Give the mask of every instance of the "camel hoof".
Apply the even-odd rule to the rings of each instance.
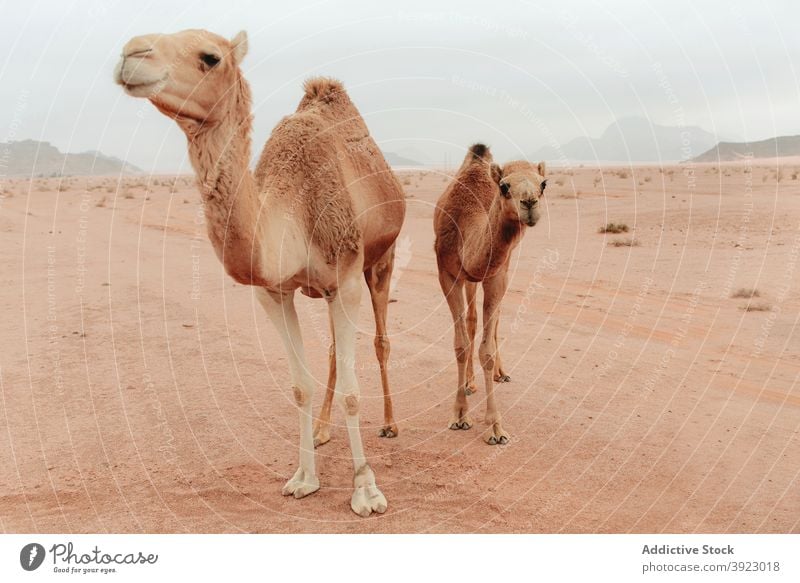
[[[493,423],[484,435],[484,441],[490,445],[504,445],[510,442],[510,437],[502,428],[499,423]]]
[[[469,396],[476,393],[477,391],[476,387],[474,385],[470,386],[465,387],[465,395]]]
[[[391,438],[395,438],[399,435],[399,431],[396,425],[392,424],[381,428],[378,433],[379,437]]]
[[[494,380],[499,383],[504,382],[510,382],[512,378],[508,375],[504,374],[500,374],[496,376],[495,375]]]
[[[467,416],[466,416],[452,420],[449,425],[449,429],[454,430],[469,430],[473,424],[472,420]]]
[[[320,487],[318,478],[314,475],[307,475],[303,469],[299,468],[294,475],[284,486],[281,493],[285,496],[293,495],[295,499],[299,499],[309,495],[317,491]]]
[[[365,518],[374,512],[382,514],[386,511],[388,504],[385,497],[376,485],[374,474],[369,466],[365,465],[356,474],[354,480],[354,491],[351,500],[351,509],[358,515]]]

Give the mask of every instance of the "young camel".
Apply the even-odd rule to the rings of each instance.
[[[294,296],[297,287],[308,296],[327,299],[334,346],[331,351],[327,414],[322,432],[326,434],[333,392],[344,410],[354,466],[354,490],[351,500],[351,510],[362,516],[386,511],[387,503],[366,460],[359,428],[359,388],[354,370],[355,328],[361,293],[361,273],[366,278],[375,314],[376,330],[375,346],[381,372],[385,401],[384,436],[396,436],[386,368],[389,352],[386,317],[395,241],[404,219],[405,205],[402,189],[342,86],[334,80],[317,78],[305,82],[305,94],[296,111],[279,122],[265,146],[254,174],[250,171],[251,95],[239,66],[247,51],[247,37],[243,31],[230,41],[206,31],[194,30],[174,34],[138,36],[126,43],[114,77],[130,96],[148,98],[157,109],[174,120],[187,136],[190,157],[205,206],[209,238],[228,275],[241,284],[255,286],[255,294],[281,336],[289,361],[293,396],[300,412],[300,467],[283,488],[283,494],[301,498],[318,490],[311,408],[315,382],[306,363]]]
[[[507,272],[511,253],[523,236],[526,226],[534,226],[540,218],[539,201],[544,194],[546,183],[544,161],[536,165],[523,161],[510,162],[501,168],[493,162],[491,153],[485,145],[475,144],[470,149],[458,172],[439,200],[434,214],[435,244],[440,283],[453,317],[455,330],[454,348],[458,367],[458,382],[453,416],[449,424],[450,429],[470,429],[473,423],[468,413],[467,396],[474,391],[474,378],[472,370],[473,345],[477,324],[476,293],[477,283],[482,282],[484,295],[483,310],[483,333],[479,351],[486,387],[486,410],[485,421],[489,427],[483,438],[490,445],[508,443],[509,436],[501,425],[501,416],[496,407],[493,382],[511,380],[503,371],[497,345],[497,335],[500,307],[508,282]]]

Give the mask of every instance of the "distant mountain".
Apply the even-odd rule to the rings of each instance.
[[[800,156],[800,136],[781,136],[754,142],[721,142],[691,160],[695,162],[735,161],[747,158],[773,158],[789,156]]]
[[[384,156],[386,159],[390,166],[396,167],[403,166],[407,166],[420,167],[425,165],[413,159],[408,158],[394,152],[384,151]]]
[[[539,149],[531,158],[556,161],[565,156],[569,162],[604,161],[635,162],[672,162],[690,159],[695,152],[704,152],[715,144],[718,140],[716,136],[696,126],[666,126],[655,124],[644,118],[623,118],[611,124],[599,138],[579,137],[568,142],[559,149],[548,146]]]
[[[4,143],[0,143],[0,155],[7,163],[3,173],[9,176],[48,176],[133,174],[142,172],[140,169],[122,160],[94,151],[79,153],[63,153],[48,142],[40,142],[33,140],[23,140]]]

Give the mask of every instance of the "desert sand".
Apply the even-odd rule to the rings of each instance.
[[[200,198],[190,177],[19,179],[4,183],[0,208],[2,339],[0,374],[0,531],[22,532],[800,532],[800,289],[800,185],[798,161],[722,165],[553,169],[541,222],[528,232],[512,260],[512,278],[500,322],[501,353],[512,382],[498,385],[497,396],[511,444],[492,447],[481,441],[482,423],[468,431],[447,430],[456,379],[451,317],[438,286],[433,251],[432,210],[449,177],[445,171],[401,171],[409,212],[398,245],[393,302],[390,306],[391,371],[399,438],[378,438],[383,400],[372,343],[373,323],[365,289],[359,325],[358,360],[365,448],[390,507],[385,514],[361,520],[350,511],[351,465],[341,411],[334,411],[332,441],[317,450],[321,491],[300,501],[280,496],[280,488],[296,469],[298,424],[285,357],[276,334],[249,290],[226,277],[206,238]],[[317,412],[324,393],[329,338],[325,302],[298,297],[308,356],[319,384],[314,403]],[[484,389],[469,398],[476,420],[482,419]],[[627,233],[598,233],[609,222],[626,224]]]

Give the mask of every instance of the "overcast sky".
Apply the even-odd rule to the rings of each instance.
[[[275,123],[297,106],[303,78],[320,73],[342,79],[380,145],[387,151],[422,151],[435,160],[459,160],[468,144],[480,140],[491,144],[498,158],[522,157],[553,140],[564,141],[580,135],[598,136],[616,117],[643,116],[665,125],[698,125],[722,137],[750,140],[800,132],[799,33],[800,9],[794,0],[705,2],[687,0],[576,2],[540,2],[523,0],[332,1],[252,2],[225,0],[202,2],[69,0],[57,1],[0,1],[0,141],[29,138],[49,141],[64,151],[98,150],[127,160],[148,171],[187,171],[185,139],[175,124],[139,100],[128,98],[112,81],[113,67],[126,40],[138,34],[205,28],[231,38],[242,28],[249,32],[250,52],[242,65],[254,91],[254,152],[258,152]]]

